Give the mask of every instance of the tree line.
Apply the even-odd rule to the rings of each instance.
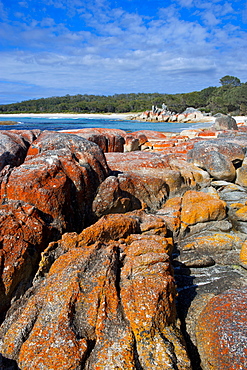
[[[116,94],[108,96],[102,95],[90,95],[86,94],[68,95],[60,97],[53,97],[29,100],[10,104],[0,105],[0,113],[116,113],[139,112],[151,109],[152,105],[161,106],[164,102],[171,112],[181,113],[188,107],[193,107],[205,112],[214,114],[221,113],[235,115],[247,115],[247,83],[242,83],[237,77],[231,76],[225,76],[220,79],[221,87],[215,87],[211,86],[200,91],[196,91],[188,93],[172,94],[150,93],[142,93]]]

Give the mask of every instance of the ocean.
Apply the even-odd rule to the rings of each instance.
[[[180,132],[185,129],[211,126],[211,123],[202,123],[198,122],[193,124],[191,123],[185,123],[143,122],[132,120],[112,118],[85,118],[73,116],[74,117],[64,117],[51,115],[43,117],[25,116],[18,117],[9,115],[2,117],[0,114],[0,130],[29,130],[33,129],[61,131],[62,130],[73,130],[85,128],[103,128],[120,129],[128,132],[132,132],[142,130],[152,130],[166,132]],[[2,124],[6,121],[13,121],[17,124]]]

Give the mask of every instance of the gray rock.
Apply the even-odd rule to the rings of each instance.
[[[219,117],[218,115],[213,126],[212,127],[213,129],[218,130],[238,130],[238,128],[236,120],[230,116],[226,115],[220,115]]]
[[[243,166],[237,169],[236,174],[237,174],[236,183],[242,186],[243,186],[247,187],[247,165],[243,165]]]

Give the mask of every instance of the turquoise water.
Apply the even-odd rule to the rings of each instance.
[[[7,117],[0,117],[0,121],[13,121],[17,123],[13,125],[0,125],[0,130],[22,129],[23,130],[37,129],[44,130],[70,130],[86,128],[109,128],[120,129],[127,131],[151,130],[169,132],[179,132],[185,129],[204,127],[212,124],[204,123],[188,124],[182,123],[146,122],[141,122],[130,120],[99,118],[84,118],[76,117],[70,118],[44,117],[13,117],[10,115]]]

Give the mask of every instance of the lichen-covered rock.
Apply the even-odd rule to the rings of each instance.
[[[82,137],[90,141],[95,143],[102,149],[104,153],[111,152],[123,152],[124,148],[126,132],[122,130],[118,129],[100,128],[84,128],[86,129],[81,129],[74,131],[65,131],[68,133]]]
[[[236,170],[237,177],[236,178],[236,183],[240,185],[240,186],[244,186],[247,187],[247,165],[244,165],[242,166]]]
[[[247,268],[247,239],[242,245],[239,258],[240,264],[245,268]]]
[[[246,350],[247,346],[246,327],[247,293],[247,287],[240,289],[235,289],[227,291],[211,299],[201,313],[198,319],[196,334],[199,352],[201,358],[203,370],[210,370],[227,369],[242,370],[247,368],[247,354]]]
[[[172,270],[167,252],[171,253],[169,241],[160,235],[136,234],[123,239],[126,234],[136,231],[136,226],[146,219],[143,211],[128,215],[112,215],[102,219],[96,226],[100,231],[93,234],[89,229],[79,236],[79,243],[74,232],[71,240],[68,233],[62,242],[64,250],[43,276],[39,278],[22,299],[13,305],[0,329],[1,344],[0,349],[4,357],[15,360],[21,369],[37,368],[44,369],[58,368],[73,369],[133,369],[147,368],[158,369],[162,368],[184,370],[191,369],[182,336],[176,322],[175,299],[176,293]],[[118,226],[113,230],[114,218]],[[66,248],[66,239],[70,243]]]
[[[1,247],[0,252],[0,274],[1,278],[0,289],[0,315],[4,313],[10,304],[10,300],[23,294],[30,285],[31,278],[33,277],[37,269],[41,251],[46,247],[50,237],[51,231],[47,226],[38,210],[31,205],[19,202],[11,202],[0,207],[0,243]]]
[[[195,143],[194,148],[187,153],[187,158],[189,162],[193,163],[197,166],[202,168],[208,171],[211,176],[217,180],[234,181],[236,174],[234,164],[238,164],[242,162],[244,158],[244,152],[243,148],[239,145],[235,143],[228,142],[224,140],[211,140],[209,141],[203,141]]]
[[[111,170],[116,172],[120,171],[125,173],[129,173],[152,179],[151,177],[164,180],[168,186],[169,194],[172,195],[183,192],[187,188],[201,187],[207,185],[209,181],[209,176],[207,172],[200,169],[192,164],[188,163],[185,161],[176,159],[170,156],[152,152],[140,152],[118,153],[107,153],[106,156],[107,162]]]
[[[95,144],[83,138],[76,135],[55,132],[49,131],[43,131],[39,136],[32,144],[29,149],[27,155],[33,155],[40,154],[44,153],[48,151],[50,152],[54,150],[68,149],[72,154],[74,158],[80,165],[85,167],[89,167],[98,174],[101,178],[103,180],[109,172],[104,155],[101,149]]]
[[[218,139],[214,140],[205,140],[194,143],[194,148],[188,152],[188,160],[196,165],[200,165],[200,161],[203,165],[203,160],[204,156],[212,151],[218,152],[227,157],[231,162],[236,163],[243,161],[245,154],[242,146],[236,143],[230,141],[230,138],[228,141],[223,139]]]
[[[184,195],[182,199],[181,222],[185,225],[193,225],[197,223],[202,222],[217,220],[223,220],[226,216],[226,206],[225,202],[211,195],[202,192],[192,191],[187,191]]]
[[[139,209],[143,207],[147,207],[151,210],[156,210],[167,199],[168,193],[168,187],[165,180],[149,176],[139,175],[132,173],[123,173],[116,176],[109,176],[99,187],[93,203],[93,210],[98,217],[110,213],[122,213],[136,209]]]
[[[182,201],[182,197],[174,197],[172,198],[167,200],[165,204],[157,211],[157,214],[161,216],[165,221],[166,222],[169,229],[176,235],[176,234],[179,230],[181,225],[181,213]]]
[[[107,167],[102,156],[102,165],[97,156],[97,149],[99,158],[102,155],[100,150],[95,144],[87,142],[85,149],[85,153],[81,152],[77,152],[78,160],[75,159],[75,154],[68,149],[48,150],[38,155],[30,157],[21,165],[5,175],[2,181],[1,188],[1,199],[5,201],[12,200],[21,200],[34,206],[43,212],[44,218],[61,232],[63,230],[80,230],[92,220],[91,206],[98,186],[105,178],[107,174]],[[93,147],[92,153],[90,153],[91,144]]]

